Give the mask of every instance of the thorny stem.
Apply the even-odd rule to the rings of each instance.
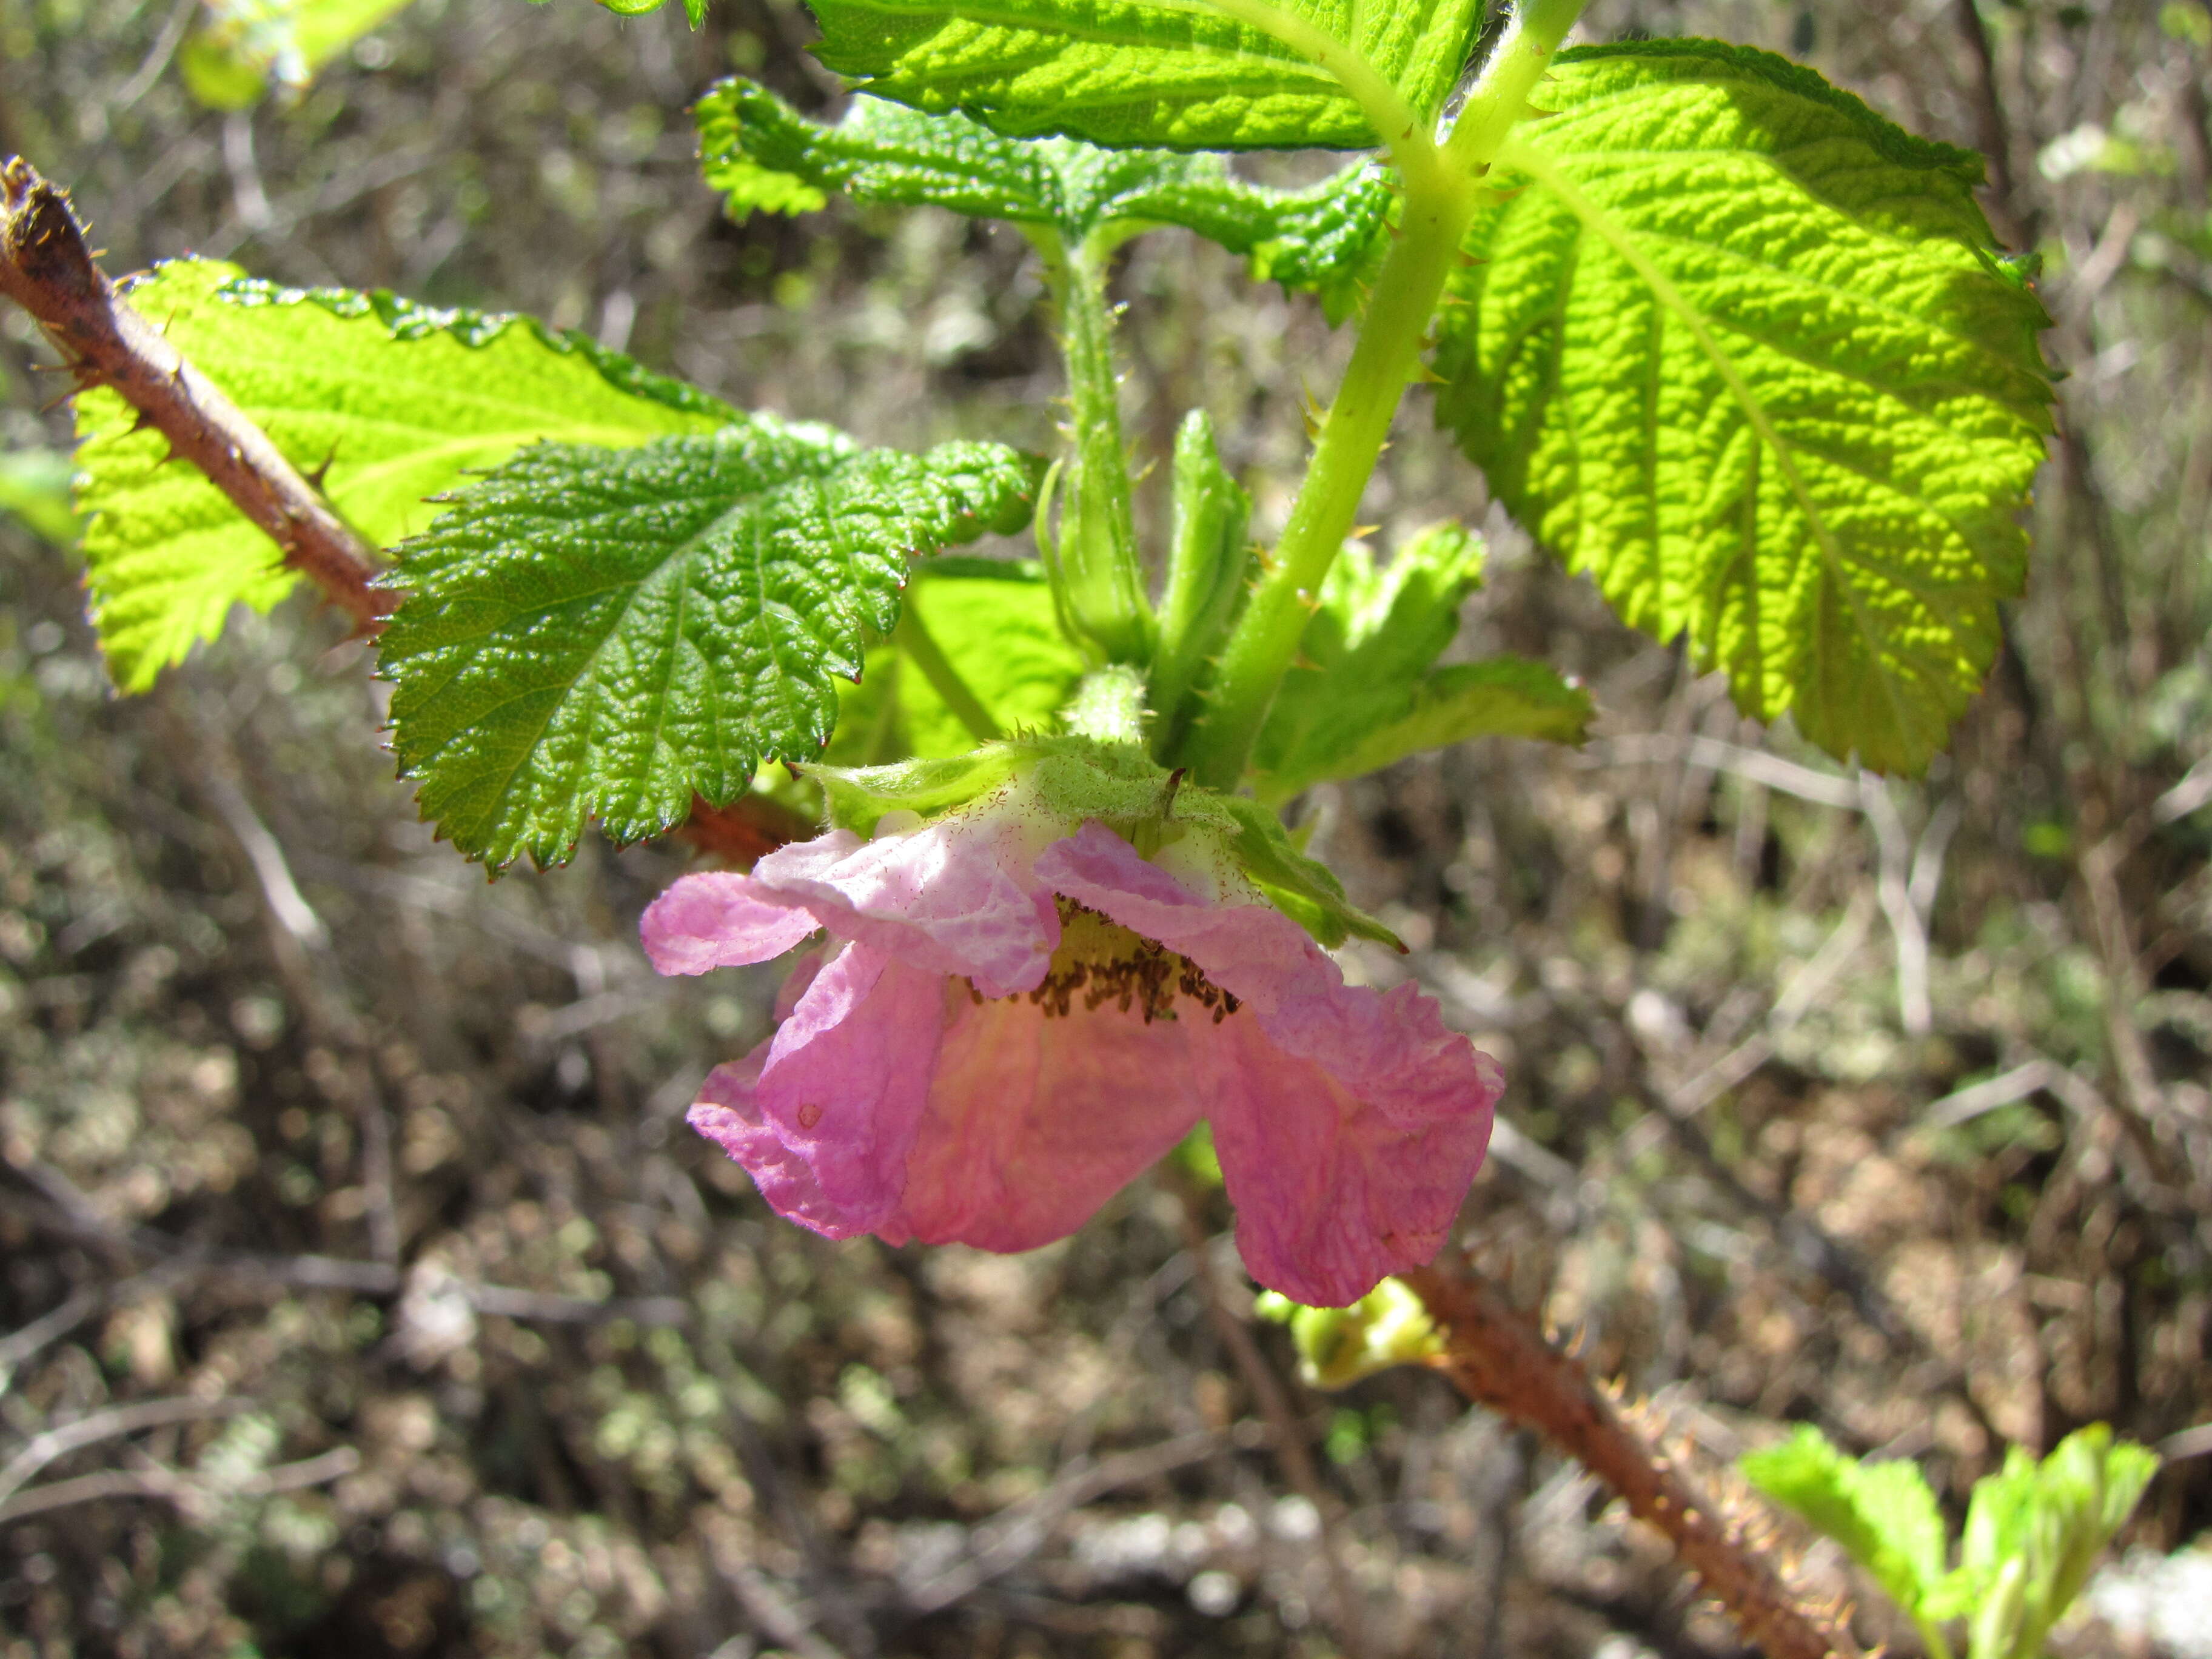
[[[1352,529],[1358,507],[1409,381],[1416,376],[1429,323],[1482,194],[1479,182],[1581,8],[1582,0],[1536,0],[1516,15],[1465,105],[1437,167],[1403,172],[1403,210],[1392,246],[1372,289],[1354,352],[1269,565],[1224,647],[1207,710],[1188,751],[1199,782],[1219,789],[1235,788],[1278,685],[1294,657],[1325,575]]]
[[[140,423],[167,437],[174,457],[195,465],[283,550],[283,563],[308,578],[324,599],[350,617],[360,637],[374,636],[405,597],[399,590],[378,586],[376,555],[251,419],[120,296],[94,259],[66,194],[19,155],[0,161],[0,292],[31,313],[64,358],[81,392],[105,386],[137,410]],[[754,859],[812,830],[775,804],[754,795],[717,809],[696,796],[682,834],[708,853],[748,867]]]
[[[1480,1277],[1449,1278],[1431,1267],[1401,1273],[1447,1336],[1444,1352],[1433,1361],[1469,1398],[1541,1433],[1616,1492],[1635,1516],[1664,1532],[1684,1561],[1771,1659],[1856,1659],[1858,1652],[1838,1609],[1811,1607],[1776,1574],[1763,1556],[1759,1523],[1729,1516],[1692,1481],[1686,1472],[1652,1446],[1576,1359],[1548,1342],[1532,1321]]]
[[[121,298],[93,258],[65,193],[17,155],[0,165],[0,290],[31,313],[64,360],[81,391],[111,386],[138,411],[140,424],[161,432],[176,456],[196,465],[283,550],[284,564],[305,574],[364,632],[373,632],[399,603],[400,594],[374,586],[377,566],[372,551],[246,416]]]

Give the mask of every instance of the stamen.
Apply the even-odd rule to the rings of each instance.
[[[1187,999],[1211,1012],[1212,1023],[1218,1024],[1240,1007],[1239,999],[1212,983],[1196,963],[1062,896],[1056,900],[1062,924],[1062,942],[1042,984],[1024,994],[1048,1018],[1071,1014],[1079,995],[1084,1010],[1092,1012],[1111,1001],[1124,1013],[1138,1012],[1147,1025],[1156,1019],[1176,1019],[1178,999]],[[979,1005],[986,999],[970,984],[970,998]]]

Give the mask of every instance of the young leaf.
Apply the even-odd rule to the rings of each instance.
[[[2025,538],[2017,519],[2051,428],[2049,385],[2034,337],[2048,320],[2018,268],[2000,258],[1972,192],[1982,176],[1978,156],[1911,138],[1807,70],[1760,52],[1698,41],[1656,40],[1562,52],[1542,94],[1554,118],[1516,130],[1492,181],[1516,192],[1479,214],[1442,320],[1440,414],[1509,507],[1575,569],[1589,571],[1626,620],[1664,639],[1687,633],[1698,663],[1727,669],[1739,707],[1764,719],[1790,712],[1809,739],[1878,769],[1916,770],[1937,750],[1994,657],[1999,600],[2021,588]]]
[[[1299,664],[1285,677],[1254,748],[1255,785],[1261,799],[1279,805],[1316,782],[1360,775],[1422,749],[1483,735],[1518,735],[1579,743],[1593,711],[1588,696],[1544,665],[1511,656],[1432,670],[1431,665],[1458,631],[1460,604],[1480,585],[1483,549],[1480,539],[1456,524],[1443,524],[1415,537],[1380,572],[1362,547],[1348,548],[1330,569],[1321,602],[1302,639]]]
[[[831,677],[860,675],[866,636],[892,629],[909,557],[1027,520],[1036,480],[1027,459],[997,445],[947,444],[921,456],[863,448],[830,428],[755,414],[708,435],[666,438],[623,451],[564,442],[538,444],[452,498],[446,515],[404,547],[394,581],[412,592],[380,638],[380,670],[397,684],[390,712],[403,774],[421,779],[420,805],[461,850],[500,866],[526,853],[543,866],[567,859],[590,817],[621,842],[655,834],[684,817],[695,792],[719,805],[748,788],[760,760],[812,761],[830,736],[837,709]]]
[[[169,339],[258,423],[293,465],[321,479],[337,511],[374,543],[385,545],[427,527],[435,511],[423,501],[471,470],[495,465],[535,438],[623,446],[667,434],[714,431],[733,414],[716,399],[658,376],[577,335],[556,335],[529,319],[428,310],[385,295],[282,290],[240,278],[234,266],[190,258],[163,264],[131,289],[131,301],[164,328]],[[76,398],[81,510],[93,516],[84,538],[94,614],[116,684],[139,691],[199,641],[214,637],[234,603],[266,611],[295,584],[275,545],[199,473],[165,463],[167,447],[157,433],[133,431],[134,414],[118,395],[102,389]]]
[[[1051,226],[1071,245],[1111,224],[1177,225],[1252,258],[1255,275],[1295,289],[1333,291],[1355,278],[1370,260],[1393,199],[1384,174],[1362,161],[1304,190],[1275,190],[1234,179],[1220,157],[1152,150],[1106,150],[1071,139],[1028,143],[1006,138],[959,112],[932,115],[866,94],[855,98],[834,127],[802,117],[767,88],[738,78],[713,87],[696,108],[704,176],[740,220],[757,210],[796,214],[820,208],[832,191],[864,201],[940,207],[969,216]]]
[[[1744,1455],[1737,1466],[1749,1481],[1769,1497],[1796,1511],[1817,1529],[1838,1541],[1909,1614],[1918,1617],[1946,1572],[1947,1534],[1936,1499],[1917,1467],[1903,1461],[1865,1464],[1840,1452],[1815,1428],[1802,1425],[1788,1442]]]
[[[189,90],[204,104],[217,109],[243,109],[258,101],[273,86],[290,97],[303,92],[315,73],[411,0],[207,0],[205,21],[179,52],[179,68]]]
[[[915,568],[902,599],[906,613],[918,619],[1003,733],[1044,731],[1082,677],[1087,664],[1058,627],[1050,588],[1038,564],[947,556]],[[866,767],[904,755],[929,759],[957,756],[975,748],[975,737],[896,644],[888,641],[870,647],[859,683],[839,683],[836,732],[824,758],[837,766]]]
[[[1330,42],[1363,57],[1420,119],[1433,119],[1468,60],[1480,20],[1479,0],[1418,0],[1397,8],[1341,0],[1286,0],[1249,8],[1273,23],[1266,30],[1205,4],[1147,3],[1147,0],[1018,0],[988,7],[969,0],[814,0],[824,37],[816,52],[826,64],[875,94],[933,112],[963,109],[1011,137],[1058,134],[1108,145],[1198,149],[1370,147],[1386,140],[1339,81],[1284,35]]]
[[[2037,1659],[2046,1635],[2077,1597],[2096,1561],[2128,1518],[2159,1465],[2157,1455],[2140,1445],[2114,1442],[2108,1426],[2097,1423],[2070,1435],[2039,1465],[2021,1448],[2011,1448],[2001,1473],[1978,1481],[1969,1508],[1960,1566],[1944,1586],[1937,1604],[1941,1612],[1970,1618],[1969,1659]]]

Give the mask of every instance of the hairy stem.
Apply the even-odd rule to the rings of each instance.
[[[1195,728],[1188,755],[1198,781],[1215,788],[1234,788],[1281,678],[1293,659],[1323,579],[1347,537],[1407,386],[1417,373],[1429,323],[1481,196],[1478,183],[1580,9],[1581,0],[1538,0],[1509,24],[1443,152],[1443,166],[1404,174],[1404,208],[1394,244],[1371,290],[1351,364],[1322,427],[1311,462],[1265,577],[1255,589],[1224,651],[1204,721]]]
[[[34,316],[75,376],[79,391],[111,386],[138,411],[141,425],[161,431],[176,455],[198,467],[283,550],[284,564],[303,574],[364,632],[374,631],[398,605],[401,595],[374,586],[377,567],[373,551],[252,421],[122,300],[93,258],[66,196],[19,156],[0,164],[0,290]]]
[[[1810,1607],[1772,1571],[1743,1521],[1725,1515],[1680,1468],[1651,1445],[1576,1359],[1548,1343],[1530,1319],[1480,1278],[1450,1279],[1430,1267],[1400,1275],[1422,1300],[1446,1337],[1445,1351],[1433,1362],[1472,1400],[1540,1432],[1614,1491],[1637,1516],[1665,1533],[1684,1561],[1771,1659],[1854,1659],[1859,1650],[1833,1612]]]

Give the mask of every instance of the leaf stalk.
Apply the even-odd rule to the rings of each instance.
[[[1403,213],[1394,243],[1372,289],[1351,364],[1320,429],[1315,452],[1273,558],[1224,647],[1205,719],[1194,728],[1187,757],[1200,783],[1224,791],[1237,787],[1278,685],[1292,660],[1325,576],[1348,536],[1407,384],[1418,375],[1429,325],[1457,253],[1482,198],[1478,178],[1493,159],[1581,9],[1583,0],[1534,0],[1513,18],[1464,106],[1436,167],[1406,172]]]

